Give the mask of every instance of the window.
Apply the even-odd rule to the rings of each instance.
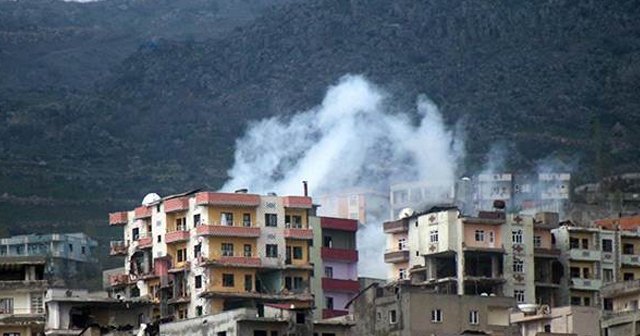
[[[535,249],[536,248],[540,248],[541,246],[541,236],[537,236],[537,235],[533,237],[533,241]]]
[[[588,268],[583,268],[583,278],[588,279],[590,279],[590,269]]]
[[[399,276],[399,279],[405,279],[406,275],[406,272],[404,268],[400,268],[398,271],[399,273],[398,272]]]
[[[187,309],[179,309],[178,312],[178,319],[186,319],[187,317]]]
[[[245,274],[244,279],[244,285],[245,291],[249,292],[253,290],[253,278],[251,274]]]
[[[302,217],[298,215],[286,215],[285,218],[285,227],[288,228],[302,228]]]
[[[305,324],[306,320],[306,318],[305,313],[299,312],[297,312],[296,315],[296,323],[299,324]]]
[[[139,238],[139,228],[133,228],[132,231],[132,239],[133,241],[137,241]]]
[[[196,277],[195,275],[195,288],[198,289],[202,288],[202,277],[201,275],[197,275]]]
[[[177,262],[182,262],[187,260],[186,249],[178,249],[177,252]]]
[[[632,273],[624,273],[623,276],[624,281],[629,281],[634,280],[634,274]]]
[[[573,249],[578,249],[580,248],[579,243],[579,239],[575,238],[570,238],[570,248]]]
[[[162,236],[161,235],[157,235],[157,242],[160,243],[162,242]]]
[[[589,244],[588,239],[584,238],[583,240],[582,238],[582,249],[589,249]]]
[[[304,259],[303,258],[303,252],[302,247],[298,246],[294,246],[293,249],[293,259],[300,260]]]
[[[277,214],[265,214],[265,226],[272,227],[277,227]]]
[[[571,278],[580,278],[580,268],[578,267],[570,267],[570,274]]]
[[[227,212],[222,212],[221,215],[220,220],[220,224],[224,226],[233,226],[233,213]]]
[[[266,244],[266,257],[273,258],[277,258],[278,254],[277,244]]]
[[[246,227],[250,227],[251,225],[251,215],[248,213],[244,213],[243,216],[243,226]]]
[[[69,250],[69,252],[73,252],[73,244],[68,244]]]
[[[476,230],[475,233],[475,240],[478,241],[484,241],[484,231],[482,230]]]
[[[252,246],[249,244],[244,244],[243,251],[243,256],[246,257],[252,257]]]
[[[0,314],[13,314],[13,298],[0,298]]]
[[[610,239],[603,239],[602,242],[602,251],[605,252],[612,252],[613,250],[612,244],[612,240]]]
[[[433,243],[438,242],[438,230],[432,230],[429,235],[430,239],[430,242]]]
[[[222,242],[221,247],[222,256],[232,256],[234,255],[233,250],[233,244],[231,243],[223,243]]]
[[[203,307],[201,306],[196,306],[196,316],[202,316],[203,314]]]
[[[591,306],[590,302],[590,298],[589,297],[585,297],[583,298],[584,302],[584,306]]]
[[[324,236],[323,239],[323,247],[327,247],[331,248],[332,246],[332,237],[330,236]]]
[[[201,257],[201,244],[198,244],[194,246],[194,258],[198,258]]]
[[[216,335],[217,336],[227,336],[227,335],[226,331],[219,331],[221,332],[217,332]]]
[[[474,310],[471,310],[469,313],[469,323],[472,325],[478,325],[479,323],[478,315],[478,311]]]
[[[634,246],[635,245],[626,243],[627,244],[623,244],[623,254],[628,255],[633,255],[634,253]]]
[[[524,303],[525,301],[525,295],[524,290],[514,290],[514,298],[515,298],[517,303]]]
[[[551,333],[551,325],[547,324],[545,324],[544,327],[544,332],[549,333]]]
[[[407,242],[406,238],[400,238],[398,241],[398,250],[403,251],[401,250],[405,250],[407,246]]]
[[[581,297],[572,296],[571,299],[571,305],[578,306],[582,305],[581,304]]]
[[[333,268],[328,266],[326,266],[325,269],[325,277],[329,278],[333,278]]]
[[[199,226],[201,223],[202,225],[201,220],[201,214],[196,214],[194,215],[193,216],[193,222],[195,227]]]
[[[521,244],[522,242],[522,230],[514,230],[516,231],[512,231],[512,242],[515,243]]]
[[[389,313],[389,323],[392,324],[396,324],[397,322],[396,310],[390,310]]]
[[[223,287],[234,287],[234,274],[223,274]]]
[[[332,297],[326,297],[326,309],[334,309],[334,301]]]
[[[443,321],[443,315],[441,309],[436,309],[431,311],[431,321],[435,323],[439,323]]]
[[[603,269],[603,274],[604,282],[606,283],[613,282],[613,269],[605,269],[607,268]]]
[[[85,246],[81,246],[81,254],[84,255],[86,254],[86,248]]]
[[[524,261],[520,259],[514,258],[513,263],[513,272],[518,273],[524,273]]]
[[[44,313],[43,296],[44,295],[40,292],[34,292],[30,293],[30,299],[31,309],[32,313],[37,313],[41,314]]]
[[[350,195],[349,198],[349,205],[352,206],[357,206],[358,204],[358,195]]]
[[[175,222],[176,226],[176,231],[186,231],[187,227],[186,222],[186,218],[184,217],[179,217],[181,218],[176,218]]]

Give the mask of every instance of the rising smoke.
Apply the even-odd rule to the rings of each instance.
[[[462,157],[464,147],[459,135],[446,126],[438,109],[425,95],[417,97],[416,111],[396,112],[393,99],[381,89],[361,76],[347,75],[329,88],[321,104],[315,108],[296,114],[290,118],[274,117],[251,124],[246,134],[236,142],[235,164],[229,172],[230,179],[221,190],[228,191],[248,187],[255,193],[273,192],[296,195],[301,194],[301,181],[308,181],[311,196],[330,193],[354,187],[366,188],[388,193],[390,184],[399,181],[431,181],[445,190],[434,190],[433,195],[440,195],[451,189],[455,180],[457,164]],[[386,218],[377,223],[370,223],[358,233],[358,248],[360,252],[360,273],[364,276],[387,277],[382,255],[386,244],[381,224]],[[410,117],[416,112],[421,118],[417,124]],[[434,199],[426,201],[437,202],[441,200]]]

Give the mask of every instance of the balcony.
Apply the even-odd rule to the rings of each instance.
[[[534,248],[534,256],[537,257],[543,257],[556,258],[560,256],[560,250],[555,248]]]
[[[174,231],[166,233],[165,238],[165,242],[168,244],[172,243],[188,241],[190,237],[189,231],[184,230],[180,230],[178,231]]]
[[[293,239],[308,240],[312,240],[313,238],[313,231],[310,229],[303,229],[291,228],[289,229],[285,229],[284,234],[285,238]]]
[[[152,208],[150,207],[145,206],[141,206],[136,208],[135,207],[134,213],[135,211],[135,219],[139,219],[148,218],[152,216]]]
[[[202,258],[198,261],[200,265],[213,266],[220,266],[243,267],[247,267],[251,268],[256,267],[260,267],[262,264],[260,258],[254,255],[246,255],[246,256],[242,253],[222,255],[219,253],[218,253],[207,258]]]
[[[349,314],[349,311],[345,310],[327,309],[323,309],[322,312],[322,318],[325,319],[337,317],[344,316]]]
[[[409,228],[409,223],[408,219],[404,218],[405,219],[401,219],[394,221],[384,222],[383,225],[383,229],[384,233],[396,233],[407,232]]]
[[[153,244],[152,237],[150,236],[143,236],[145,237],[140,237],[137,241],[138,243],[137,248],[139,249],[143,249],[152,248]]]
[[[324,291],[331,292],[357,293],[360,289],[359,281],[354,280],[350,280],[329,278],[323,277],[322,280],[322,288]]]
[[[189,201],[188,197],[180,197],[178,198],[174,198],[164,201],[164,209],[165,213],[177,212],[181,211],[185,211],[189,209]]]
[[[640,257],[637,255],[624,255],[624,253],[621,257],[621,264],[631,266],[640,266]]]
[[[571,278],[571,283],[570,287],[573,289],[582,290],[594,291],[598,291],[602,285],[602,281],[598,279],[593,279],[575,278]]]
[[[109,224],[114,226],[125,225],[128,223],[128,213],[126,212],[115,212],[109,214]]]
[[[116,274],[114,275],[109,275],[109,278],[108,278],[110,286],[114,287],[123,286],[129,284],[129,279],[130,279],[128,274]]]
[[[283,204],[285,208],[297,208],[308,209],[312,208],[312,200],[310,197],[302,196],[287,196],[283,197]]]
[[[338,261],[349,262],[358,262],[358,254],[357,250],[353,249],[343,249],[339,248],[321,247],[321,258],[324,260]]]
[[[26,287],[30,290],[45,290],[48,286],[48,280],[4,280],[0,282],[0,290],[24,290]]]
[[[569,255],[570,259],[574,260],[591,261],[600,261],[601,259],[601,252],[597,250],[581,249],[575,249],[575,248],[569,250]]]
[[[320,223],[322,229],[327,229],[344,231],[351,232],[357,232],[358,223],[356,220],[339,218],[329,217],[320,217]]]
[[[111,241],[110,244],[110,255],[113,256],[123,256],[128,254],[128,244],[127,244],[123,241]]]
[[[218,225],[199,225],[196,229],[196,233],[201,236],[207,236],[230,237],[242,237],[255,238],[259,237],[261,232],[259,227],[232,226]]]
[[[196,205],[207,205],[230,206],[234,206],[257,207],[260,203],[260,196],[254,194],[232,193],[203,192],[202,192],[196,194]]]
[[[384,255],[384,259],[385,263],[398,263],[407,262],[409,259],[409,250],[396,250],[394,251],[387,251]]]

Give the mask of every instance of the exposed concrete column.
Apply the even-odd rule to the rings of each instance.
[[[437,264],[434,257],[425,257],[426,264],[427,270],[427,279],[433,279],[437,278],[436,266]]]
[[[498,269],[499,265],[498,261],[497,256],[492,254],[491,259],[491,273],[493,278],[498,278],[499,276]]]

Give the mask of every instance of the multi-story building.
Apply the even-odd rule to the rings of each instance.
[[[363,321],[372,321],[372,330],[375,334],[395,336],[418,335],[516,335],[515,329],[510,326],[509,315],[511,310],[515,308],[514,298],[493,296],[440,294],[428,291],[424,287],[407,284],[394,284],[386,287],[374,286],[366,287],[367,291],[371,290],[375,295],[361,295],[356,300],[358,307],[355,312],[355,319],[358,325]],[[366,330],[366,326],[355,325],[358,328]]]
[[[45,311],[43,303],[44,294],[49,283],[44,279],[46,261],[44,257],[30,256],[5,256],[0,259],[0,335],[23,336],[39,335],[44,331],[45,317]]]
[[[314,202],[321,204],[317,211],[318,215],[339,218],[347,218],[357,220],[360,224],[375,223],[379,223],[387,219],[389,208],[389,196],[385,193],[370,189],[354,188],[323,194],[318,197],[314,196]]]
[[[388,249],[385,255],[385,261],[391,265],[389,276],[392,280],[409,281],[435,290],[441,293],[449,293],[461,295],[481,295],[514,296],[519,303],[536,302],[553,303],[556,295],[557,279],[543,271],[551,268],[559,253],[554,248],[550,233],[553,223],[548,223],[543,215],[539,221],[530,216],[508,215],[501,211],[481,211],[477,217],[461,216],[457,207],[434,207],[422,213],[410,215],[400,219],[384,223],[384,232],[388,234]],[[534,262],[538,258],[541,268],[536,272]]]
[[[611,336],[615,336],[640,335],[640,312],[639,308],[640,296],[640,280],[627,281],[612,283],[604,286],[601,290],[601,294],[603,298],[603,312],[601,321],[602,335]]]
[[[548,305],[532,305],[521,306],[520,311],[511,313],[511,323],[517,326],[521,336],[540,336],[544,335],[563,336],[599,336],[600,309],[593,307],[567,306],[550,308]]]
[[[93,266],[97,262],[93,252],[97,246],[97,242],[83,233],[71,233],[69,234],[34,234],[14,236],[0,239],[0,258],[7,256],[32,256],[45,257],[46,261],[45,276],[49,279],[57,279],[68,280],[78,275],[85,275],[89,266]]]
[[[356,248],[356,232],[359,224],[356,220],[327,217],[309,217],[314,234],[314,241],[311,255],[314,268],[314,276],[312,280],[312,292],[315,296],[315,308],[314,315],[315,319],[325,319],[349,314],[349,310],[345,308],[347,304],[359,290],[358,273],[357,269],[358,255]]]
[[[548,212],[537,213],[534,217],[533,234],[534,260],[534,274],[535,296],[535,303],[548,305],[552,307],[559,306],[562,302],[560,286],[562,277],[564,270],[563,265],[560,259],[560,250],[556,247],[554,235],[550,232],[559,227],[559,218],[558,213]]]
[[[154,199],[131,211],[110,213],[110,224],[124,227],[124,240],[112,245],[121,247],[113,253],[126,253],[124,273],[109,276],[114,294],[129,298],[145,298],[158,303],[153,317],[168,317],[179,319],[212,314],[237,308],[252,308],[261,311],[266,303],[282,303],[311,306],[313,298],[310,292],[310,279],[313,268],[310,262],[310,248],[314,233],[309,226],[309,215],[313,209],[310,197],[302,196],[285,196],[249,194],[242,190],[235,193],[193,192]]]
[[[454,186],[438,184],[426,181],[412,181],[414,182],[395,183],[390,186],[390,219],[398,218],[402,210],[406,208],[410,208],[419,210],[423,210],[432,203],[452,203],[454,199]]]

